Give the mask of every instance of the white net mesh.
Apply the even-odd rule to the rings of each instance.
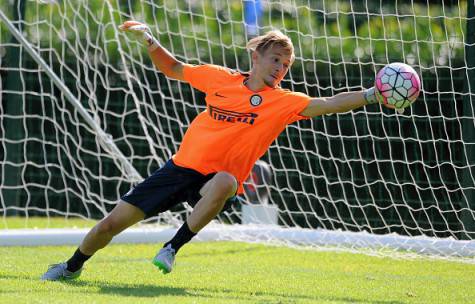
[[[262,159],[270,165],[272,176],[259,186],[259,196],[270,193],[269,203],[278,209],[279,226],[352,232],[369,232],[371,236],[392,234],[440,238],[471,240],[475,234],[474,197],[474,109],[469,80],[471,71],[464,52],[473,44],[464,42],[468,22],[466,1],[392,1],[288,1],[129,1],[16,1],[12,4],[0,4],[0,8],[70,91],[99,127],[112,137],[103,140],[47,75],[25,51],[24,45],[12,38],[11,31],[2,23],[0,34],[1,97],[0,150],[0,195],[2,216],[55,216],[101,218],[135,182],[118,155],[103,147],[104,140],[113,142],[142,177],[148,176],[176,152],[186,128],[197,114],[205,108],[202,93],[192,90],[188,84],[166,78],[154,69],[144,47],[118,31],[118,25],[132,18],[147,23],[163,45],[182,61],[195,64],[214,63],[242,71],[250,70],[249,55],[243,47],[252,34],[277,28],[291,37],[296,48],[296,62],[281,86],[313,96],[325,96],[370,86],[377,70],[387,63],[398,61],[411,64],[421,76],[423,91],[417,103],[403,115],[374,106],[290,125]],[[243,223],[243,211],[240,203],[218,217],[221,223]],[[175,218],[182,221],[185,209],[179,207],[173,210]],[[259,21],[246,29],[245,23],[252,23],[252,9]],[[362,241],[366,247],[372,247],[369,238]],[[423,253],[425,248],[409,247]]]

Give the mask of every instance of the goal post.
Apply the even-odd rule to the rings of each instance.
[[[30,56],[47,75],[58,88],[64,96],[66,100],[70,102],[78,113],[95,135],[102,148],[114,157],[116,157],[123,172],[124,177],[129,179],[133,182],[138,182],[143,179],[122,153],[117,147],[112,140],[111,135],[107,134],[89,114],[64,83],[52,70],[39,54],[34,50],[30,44],[6,17],[2,11],[0,11],[0,19],[7,27],[11,34],[15,37]]]
[[[467,25],[465,51],[465,60],[467,64],[467,77],[465,82],[463,102],[464,106],[464,114],[470,117],[470,113],[475,113],[475,2],[471,1],[467,1]],[[462,211],[462,221],[466,226],[466,230],[475,231],[475,220],[473,220],[473,210],[475,210],[475,189],[469,186],[474,184],[474,179],[473,168],[465,172],[463,180],[464,181],[466,197],[468,204],[466,209]],[[463,142],[475,143],[475,125],[474,120],[464,120],[463,131]],[[467,161],[470,165],[475,163],[475,145],[471,144],[467,146]],[[473,233],[468,239],[475,239]]]
[[[0,3],[0,54],[1,100],[0,147],[0,211],[5,222],[12,216],[28,217],[99,219],[109,212],[120,197],[142,178],[148,176],[176,152],[187,127],[198,113],[204,110],[204,96],[185,83],[167,78],[154,68],[143,45],[117,30],[122,21],[133,19],[146,22],[162,44],[180,60],[194,64],[213,63],[244,72],[250,69],[250,55],[245,49],[246,40],[258,33],[278,29],[290,36],[295,46],[296,60],[281,86],[313,96],[326,96],[370,86],[378,69],[390,62],[404,62],[414,67],[421,77],[423,89],[418,101],[403,115],[375,105],[349,112],[291,124],[272,145],[262,160],[272,173],[255,186],[268,194],[268,205],[260,197],[254,203],[248,193],[199,235],[202,240],[213,239],[266,242],[305,247],[377,253],[390,256],[408,253],[475,261],[474,143],[473,62],[473,3],[467,0],[449,4],[445,1],[397,1],[387,4],[376,1],[359,2],[286,0],[274,1],[207,0],[189,1],[162,0],[153,2],[89,1],[16,1],[13,8]],[[191,210],[185,205],[150,221],[177,227]],[[146,239],[160,240],[168,229],[146,224],[140,227]],[[254,207],[272,222],[250,225],[243,215]],[[26,232],[3,228],[0,240],[16,242]],[[63,230],[50,233],[68,241],[84,232]],[[29,232],[29,245],[41,239],[47,230]],[[135,228],[124,232],[118,240],[137,237]],[[22,18],[11,19],[12,9]],[[253,12],[252,18],[246,15],[246,6]]]

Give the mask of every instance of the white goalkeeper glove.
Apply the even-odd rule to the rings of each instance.
[[[147,47],[150,52],[158,48],[159,44],[158,40],[153,36],[150,29],[147,25],[140,22],[134,21],[127,21],[118,27],[120,30],[126,32],[134,34],[138,38],[136,39],[142,40]]]

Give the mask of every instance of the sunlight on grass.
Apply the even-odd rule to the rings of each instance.
[[[0,229],[30,229],[59,228],[85,228],[92,227],[98,222],[95,220],[89,220],[78,218],[51,217],[3,217],[0,221]]]
[[[162,245],[111,245],[102,250],[88,262],[85,270],[79,280],[68,282],[42,282],[38,280],[49,264],[66,260],[75,251],[75,246],[23,247],[0,247],[0,259],[3,265],[0,269],[0,291],[3,301],[10,303],[26,303],[33,299],[39,303],[214,303],[468,303],[475,298],[475,265],[471,265],[442,261],[398,260],[346,253],[322,252],[233,242],[190,243],[179,252],[174,270],[170,275],[162,275],[151,263],[151,258]]]
[[[475,296],[475,265],[436,260],[416,259],[395,259],[340,252],[307,250],[302,249],[231,242],[189,243],[178,253],[176,266],[171,274],[162,276],[149,261],[163,244],[111,245],[102,250],[89,261],[83,274],[79,280],[71,282],[40,282],[39,278],[49,264],[67,260],[75,250],[76,246],[9,247],[0,247],[0,285],[1,303],[30,303],[32,298],[39,303],[158,303],[254,303],[469,303]],[[31,217],[27,219],[19,217],[3,217],[3,229],[39,228],[82,228],[91,227],[97,222],[93,220]]]

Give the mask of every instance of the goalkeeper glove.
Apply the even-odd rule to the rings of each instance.
[[[370,88],[364,91],[364,97],[367,103],[370,104],[380,103],[389,108],[394,109],[400,114],[404,114],[404,109],[402,108],[397,109],[390,105],[385,104],[384,101],[383,97],[381,95],[375,87]]]
[[[157,39],[153,37],[150,28],[145,24],[135,21],[127,21],[118,27],[121,31],[128,32],[133,34],[140,40],[142,40],[147,47],[150,52],[153,51],[159,47],[159,43]]]
[[[377,91],[375,87],[371,87],[371,88],[364,91],[364,97],[368,104],[380,103],[382,104],[384,103],[383,100],[382,96]]]

